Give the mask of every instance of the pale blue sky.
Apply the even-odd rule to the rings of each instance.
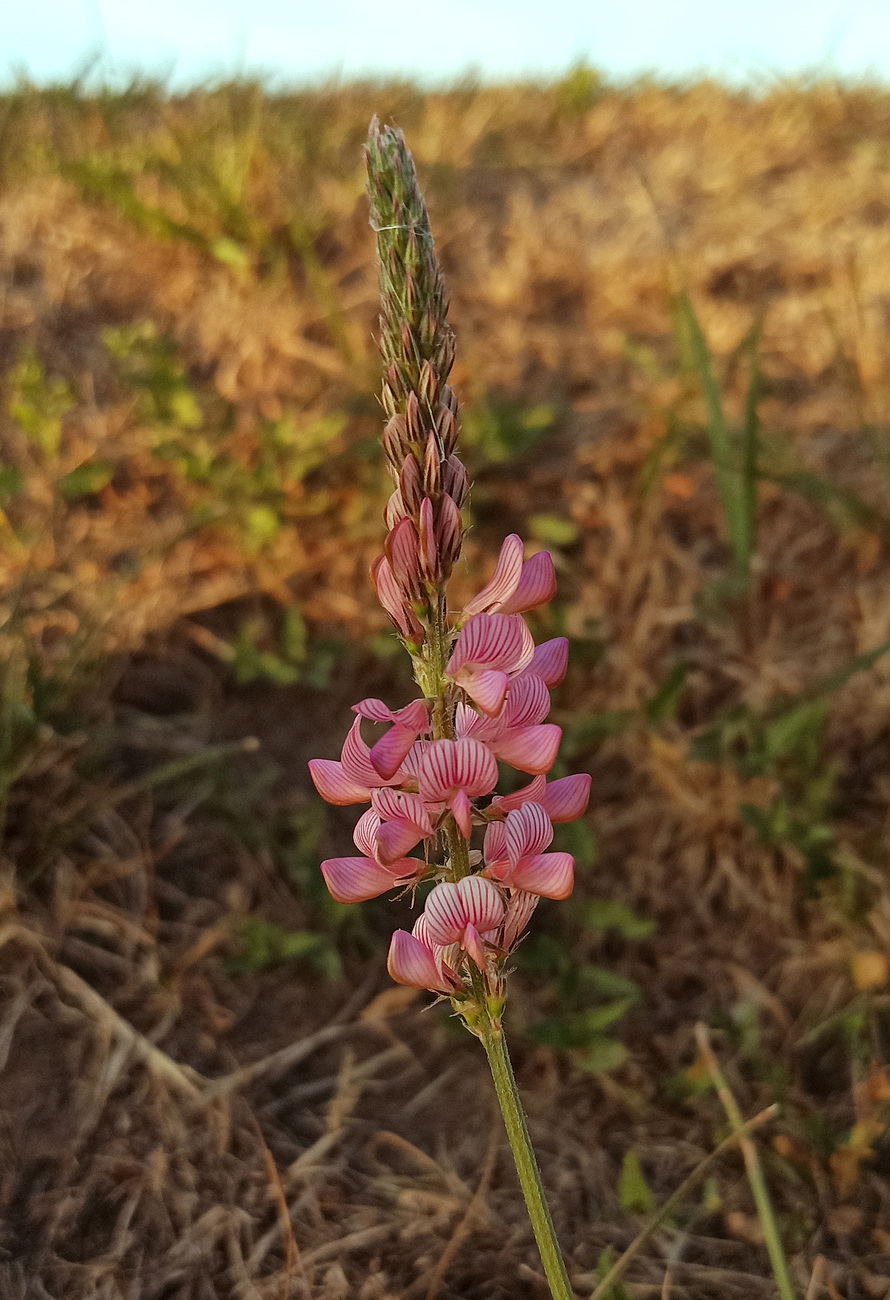
[[[0,0],[0,73],[22,68],[38,81],[68,75],[92,52],[102,50],[107,71],[168,71],[180,83],[211,75],[261,71],[288,80],[371,72],[449,78],[471,69],[492,77],[559,72],[581,58],[619,77],[653,70],[672,77],[707,71],[737,79],[816,70],[890,80],[890,0],[745,0],[734,5],[712,0],[495,0],[443,0],[433,5],[411,0],[143,0]]]

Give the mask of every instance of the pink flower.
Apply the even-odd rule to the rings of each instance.
[[[399,791],[385,787],[372,792],[372,806],[382,820],[377,833],[377,858],[384,863],[396,860],[422,840],[434,834],[434,820],[443,805],[429,805],[418,794]]]
[[[524,620],[518,615],[479,613],[468,620],[461,630],[446,669],[446,676],[460,686],[486,714],[493,715],[499,712],[504,702],[510,678],[524,671],[533,659],[534,643]]]
[[[465,606],[462,617],[466,619],[480,613],[514,614],[534,608],[550,601],[556,593],[556,582],[552,559],[548,551],[541,551],[523,563],[524,546],[520,536],[511,533],[503,542],[495,571],[489,583]]]
[[[503,708],[498,716],[486,719],[464,705],[458,705],[454,722],[458,736],[469,736],[483,741],[495,756],[528,773],[539,774],[548,771],[555,761],[562,733],[556,724],[541,724],[550,707],[549,694],[542,678],[524,674],[510,682]]]
[[[428,730],[430,723],[428,706],[420,699],[396,711],[390,710],[383,701],[376,698],[368,698],[353,706],[353,711],[361,717],[380,722],[389,722],[393,724],[387,732],[369,751],[369,760],[378,775],[385,780],[391,779],[399,769],[419,734]]]
[[[453,993],[459,986],[459,981],[454,972],[444,959],[444,949],[427,938],[425,931],[425,917],[421,915],[412,934],[402,930],[395,931],[391,940],[387,963],[389,974],[395,982],[411,987],[426,989],[445,994]]]
[[[497,783],[497,764],[491,751],[479,740],[464,738],[456,740],[443,739],[430,742],[424,746],[418,770],[418,789],[423,800],[428,803],[444,803],[451,811],[464,837],[469,838],[472,828],[470,799],[491,792]]]
[[[310,760],[308,767],[318,793],[329,803],[340,806],[369,801],[372,790],[385,786],[402,784],[407,777],[400,769],[389,778],[382,777],[371,761],[370,751],[360,735],[361,717],[357,717],[344,742],[340,761],[317,759]]]
[[[523,676],[536,676],[543,680],[546,686],[552,687],[562,681],[566,673],[568,661],[568,640],[562,636],[542,643],[535,648],[531,661],[523,671]]]
[[[543,775],[539,775],[527,786],[509,795],[493,797],[489,814],[505,817],[510,811],[519,808],[528,801],[535,802],[542,807],[552,822],[557,823],[572,822],[584,814],[588,803],[592,779],[586,772],[547,782]]]
[[[509,812],[505,822],[491,822],[487,829],[484,844],[485,872],[488,877],[510,887],[551,899],[564,899],[572,892],[574,875],[574,859],[567,853],[542,853],[552,841],[553,829],[550,819],[540,805],[533,802],[525,802],[519,808]]]
[[[444,882],[434,888],[427,899],[424,912],[426,933],[433,942],[445,947],[454,943],[466,951],[480,969],[484,969],[486,964],[484,940],[493,938],[504,917],[505,903],[501,893],[491,881],[479,875],[471,875],[454,882]]]
[[[407,884],[420,878],[426,871],[426,863],[418,859],[402,858],[385,864],[378,860],[376,837],[380,822],[379,814],[370,809],[361,816],[355,828],[354,839],[357,847],[362,850],[365,856],[332,859],[322,862],[321,869],[327,888],[336,901],[343,903],[355,903],[377,897],[393,887]]]
[[[507,906],[499,938],[500,945],[503,952],[508,953],[515,947],[532,916],[539,902],[539,895],[516,889],[512,891]]]

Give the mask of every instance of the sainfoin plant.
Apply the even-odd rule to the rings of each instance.
[[[545,550],[526,558],[520,536],[507,536],[489,582],[457,612],[448,603],[448,581],[461,552],[469,478],[457,452],[458,402],[448,380],[455,353],[445,294],[424,201],[402,133],[373,121],[366,149],[372,226],[377,234],[381,293],[380,342],[383,360],[384,453],[395,484],[385,512],[385,550],[372,567],[373,586],[412,661],[420,698],[395,710],[376,697],[359,702],[339,760],[314,759],[308,764],[319,795],[335,805],[370,804],[354,828],[358,855],[326,860],[320,869],[335,900],[354,904],[394,890],[413,900],[422,881],[433,885],[412,928],[393,933],[387,965],[393,980],[449,998],[455,1011],[485,1047],[522,1188],[553,1297],[571,1300],[572,1292],[551,1220],[504,1039],[502,1024],[509,956],[523,936],[540,898],[565,899],[573,888],[574,862],[568,853],[550,851],[555,824],[580,818],[587,805],[591,778],[584,773],[547,781],[561,739],[560,727],[547,722],[551,689],[566,673],[568,645],[563,637],[536,645],[522,614],[549,602],[556,589],[553,561]],[[498,759],[532,778],[515,793],[497,795]],[[371,746],[362,735],[366,721],[386,728]]]

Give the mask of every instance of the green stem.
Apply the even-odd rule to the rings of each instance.
[[[575,1300],[563,1259],[550,1213],[503,1033],[500,1026],[490,1021],[480,1036],[486,1051],[521,1187],[553,1300]]]

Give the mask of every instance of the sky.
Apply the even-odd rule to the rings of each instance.
[[[163,72],[180,86],[209,77],[261,73],[285,83],[380,73],[448,81],[468,72],[491,78],[556,75],[583,61],[619,79],[651,71],[677,79],[706,72],[735,81],[767,81],[776,76],[814,72],[890,80],[890,0],[744,0],[736,5],[705,0],[446,0],[436,4],[413,0],[143,0],[0,0],[0,77],[23,71],[38,82],[69,77],[92,56],[101,55],[100,69],[112,77],[133,72]]]

